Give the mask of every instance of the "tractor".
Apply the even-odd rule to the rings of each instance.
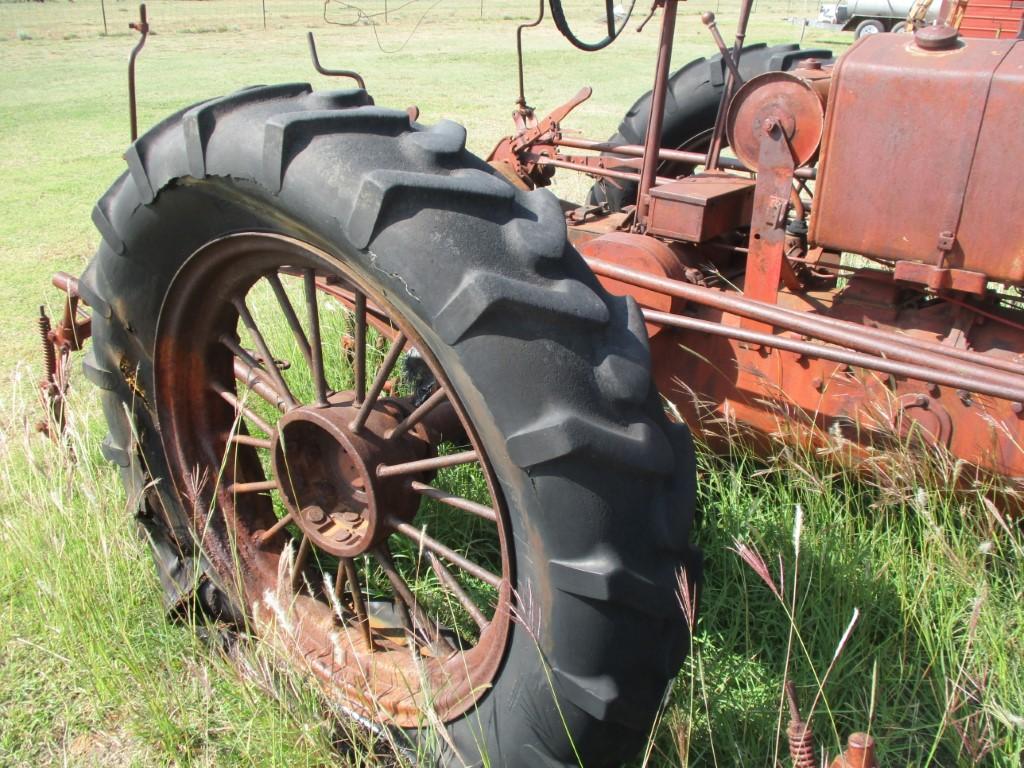
[[[700,582],[701,555],[690,541],[697,483],[693,437],[721,439],[713,424],[738,425],[756,446],[781,438],[826,449],[853,464],[890,440],[944,451],[979,472],[1013,479],[1024,475],[1024,316],[1019,289],[1024,279],[1024,196],[1024,45],[1018,38],[966,39],[948,22],[862,38],[843,54],[744,43],[752,0],[743,0],[735,42],[727,47],[710,12],[703,17],[720,54],[670,71],[678,0],[656,0],[662,23],[654,83],[610,140],[584,139],[562,128],[589,88],[542,118],[520,90],[513,131],[485,160],[465,150],[465,129],[453,122],[420,123],[418,110],[378,107],[352,71],[318,70],[356,81],[348,90],[315,91],[305,84],[258,86],[185,108],[136,137],[125,153],[127,168],[93,208],[99,249],[82,276],[54,279],[67,295],[65,318],[53,328],[43,317],[52,430],[61,423],[69,354],[92,336],[81,367],[99,390],[109,430],[101,452],[117,466],[154,556],[170,612],[194,611],[280,646],[347,714],[416,748],[427,741],[445,765],[604,766],[627,760],[639,749],[689,646],[689,616],[679,608]],[[580,171],[596,180],[585,203],[563,201],[547,190],[556,171]],[[599,42],[578,39],[557,0],[548,0],[557,27],[580,49],[604,48],[624,29],[608,4],[608,36]]]

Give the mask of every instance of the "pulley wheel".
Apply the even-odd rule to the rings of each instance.
[[[757,171],[761,138],[764,134],[765,121],[774,117],[780,122],[787,137],[797,166],[804,165],[815,157],[823,134],[824,110],[822,99],[807,80],[786,72],[770,72],[758,76],[746,82],[732,100],[728,111],[727,132],[729,143],[739,160],[750,169]]]

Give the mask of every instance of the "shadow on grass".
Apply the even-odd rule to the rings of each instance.
[[[699,631],[659,733],[650,765],[769,765],[788,762],[784,731],[788,716],[780,693],[787,675],[798,687],[805,718],[852,616],[860,614],[827,679],[812,721],[819,750],[833,757],[852,731],[869,731],[877,738],[882,765],[1019,765],[1024,742],[1019,719],[1024,703],[1020,638],[1024,617],[1020,604],[1022,539],[1019,529],[1004,530],[995,538],[987,487],[955,492],[939,484],[926,466],[917,478],[902,476],[903,487],[885,486],[810,455],[757,460],[740,447],[725,458],[701,453],[703,519],[696,535],[706,558]],[[735,551],[741,542],[760,554],[786,605]],[[794,543],[796,509],[803,510],[797,573]],[[793,622],[787,611],[796,581]],[[795,638],[787,665],[791,627]]]

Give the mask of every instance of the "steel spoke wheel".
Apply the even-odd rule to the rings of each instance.
[[[229,551],[239,590],[253,606],[254,621],[278,632],[282,623],[296,628],[287,641],[365,707],[365,716],[385,715],[399,725],[413,728],[429,705],[445,720],[463,713],[488,686],[500,662],[508,634],[512,559],[503,502],[485,455],[452,386],[417,330],[364,279],[321,251],[288,237],[253,233],[230,236],[200,248],[177,277],[168,295],[157,341],[156,371],[160,413],[175,486],[220,514],[207,535],[220,538],[215,551]],[[203,487],[194,487],[195,477],[210,478]]]
[[[545,191],[518,191],[464,149],[465,132],[453,123],[419,124],[406,111],[379,109],[364,91],[313,92],[306,84],[255,87],[197,105],[163,121],[127,150],[128,170],[102,197],[93,214],[103,242],[78,284],[93,312],[93,342],[84,371],[99,386],[110,432],[102,451],[118,468],[155,559],[167,606],[176,614],[198,608],[285,652],[341,709],[398,735],[420,754],[447,766],[605,766],[627,760],[642,744],[689,643],[677,596],[680,568],[695,585],[700,561],[689,541],[695,486],[694,456],[686,427],[669,425],[652,382],[643,318],[635,302],[607,294],[568,242],[560,203]]]

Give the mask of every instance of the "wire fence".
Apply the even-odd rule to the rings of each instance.
[[[304,28],[315,29],[336,25],[349,26],[378,25],[417,26],[422,23],[458,20],[496,20],[529,19],[536,13],[536,0],[145,0],[155,34],[188,34]],[[40,38],[68,40],[87,37],[135,35],[127,25],[138,18],[138,0],[0,0],[0,38]],[[754,17],[778,18],[816,18],[820,0],[754,0]],[[603,24],[604,3],[599,0],[564,0],[567,11],[588,23]],[[740,0],[692,0],[686,3],[688,10],[712,10],[720,14],[736,16]],[[647,10],[646,0],[637,0],[634,19],[638,20]],[[618,0],[628,6],[629,0]]]

